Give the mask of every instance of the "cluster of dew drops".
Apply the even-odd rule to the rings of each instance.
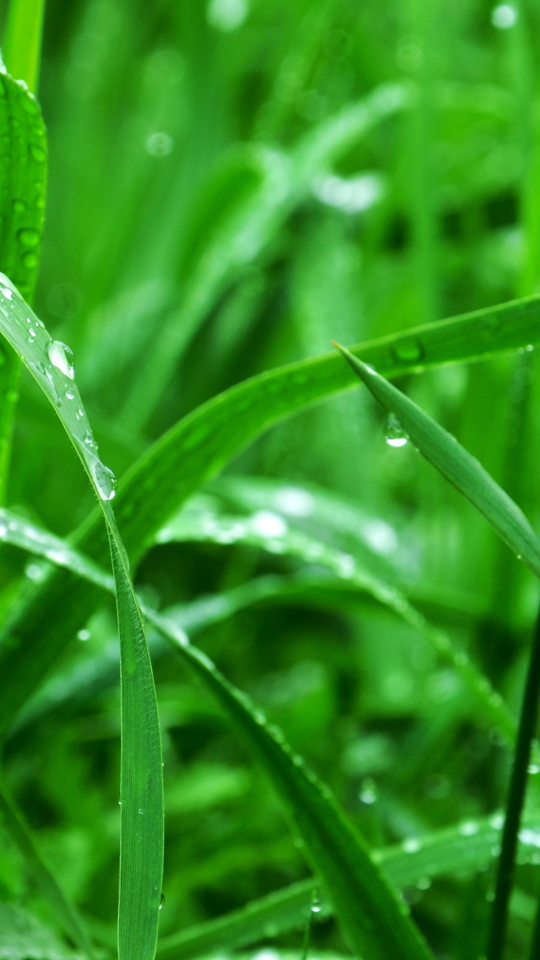
[[[66,400],[71,401],[76,400],[76,392],[70,385],[75,379],[75,362],[73,353],[70,347],[60,341],[50,339],[47,345],[47,353],[50,363],[64,375],[68,382],[65,388],[64,393]],[[114,498],[116,491],[116,479],[114,473],[102,463],[97,454],[97,447],[90,431],[85,437],[85,444],[92,455],[91,459],[85,458],[90,466],[97,489],[102,500],[108,501]],[[40,319],[35,319],[34,324],[29,327],[28,342],[33,343],[37,335],[37,328],[45,328]],[[6,299],[12,300],[13,294],[9,287],[1,286],[0,291]],[[56,394],[56,388],[52,379],[42,364],[36,364],[37,368],[46,375]],[[76,419],[81,420],[84,416],[84,410],[78,405],[75,415]],[[27,323],[32,324],[32,320],[27,317]]]

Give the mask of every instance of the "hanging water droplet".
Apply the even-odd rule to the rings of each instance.
[[[114,473],[99,460],[93,466],[93,471],[94,477],[101,499],[108,501],[113,499],[116,493],[117,482]]]
[[[407,444],[408,440],[408,437],[402,425],[397,417],[392,413],[390,413],[386,424],[385,435],[387,444],[393,447],[401,447]]]
[[[159,909],[161,910],[163,907],[165,900],[165,896],[163,892],[161,892]]]
[[[316,914],[321,912],[321,905],[320,900],[316,897],[314,897],[312,903],[311,908],[312,914]]]
[[[75,371],[74,356],[69,346],[59,341],[51,341],[48,346],[47,350],[50,361],[56,367],[67,377],[72,380],[75,378]]]

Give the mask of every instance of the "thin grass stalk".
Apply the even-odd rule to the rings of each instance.
[[[501,960],[503,955],[510,897],[512,888],[519,828],[526,790],[528,769],[532,743],[536,731],[540,688],[540,611],[535,628],[531,657],[528,669],[510,785],[497,877],[495,897],[493,905],[486,957],[490,960]]]

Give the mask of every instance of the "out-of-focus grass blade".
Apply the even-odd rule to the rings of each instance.
[[[428,622],[424,616],[410,604],[404,594],[362,566],[352,554],[333,548],[324,542],[289,527],[284,517],[269,511],[256,511],[250,516],[227,516],[211,510],[211,497],[202,497],[200,503],[195,498],[156,535],[156,543],[187,540],[206,540],[221,544],[244,543],[259,547],[273,554],[294,556],[310,564],[316,564],[327,569],[340,579],[344,579],[366,592],[416,629],[457,671],[490,721],[498,726],[509,742],[514,742],[517,727],[516,720],[498,693],[493,690],[489,681],[474,665],[463,651],[459,651],[445,633]]]
[[[247,380],[210,400],[175,425],[129,471],[118,493],[115,509],[131,557],[140,559],[157,531],[196,489],[267,428],[316,402],[358,385],[358,376],[336,355],[331,354],[283,367]],[[5,626],[0,642],[0,732],[7,730],[21,706],[72,637],[90,616],[95,602],[95,589],[59,570],[45,579],[15,611]],[[524,347],[540,340],[540,297],[533,297],[358,346],[353,351],[389,375],[413,371],[439,364],[473,360]],[[108,543],[98,514],[91,515],[76,536],[77,547],[101,565],[108,553]],[[24,659],[19,653],[24,645]]]
[[[45,0],[10,0],[7,15],[2,45],[4,58],[11,75],[18,80],[23,80],[28,86],[31,91],[36,92],[38,81],[41,45]]]
[[[0,780],[0,816],[26,860],[30,871],[45,897],[50,903],[63,928],[82,952],[92,959],[94,954],[89,940],[77,914],[64,895],[53,874],[42,857],[31,831],[22,814],[17,808],[5,785]],[[3,952],[0,956],[7,956]]]
[[[347,107],[336,116],[325,120],[301,140],[290,156],[280,151],[253,145],[244,154],[244,178],[237,179],[242,167],[239,163],[234,183],[234,165],[228,159],[204,192],[192,227],[184,242],[193,264],[181,278],[182,300],[161,326],[142,359],[135,385],[126,402],[122,417],[127,426],[134,430],[140,428],[149,417],[183,351],[208,311],[231,281],[266,248],[293,209],[310,193],[317,177],[324,174],[335,157],[345,150],[381,120],[404,107],[410,100],[406,89],[399,85],[385,85],[372,93],[361,102]],[[201,226],[204,230],[204,245],[200,244]],[[191,253],[200,251],[202,255],[193,257]],[[231,205],[231,197],[238,201]]]
[[[540,540],[522,512],[476,460],[448,433],[428,416],[412,401],[382,377],[370,366],[362,362],[343,347],[339,347],[346,360],[384,408],[393,413],[399,420],[412,442],[420,451],[486,518],[514,553],[528,565],[536,575],[540,577]]]
[[[187,960],[213,952],[233,949],[304,926],[311,910],[313,890],[316,885],[321,910],[313,917],[314,921],[325,918],[333,912],[331,903],[325,891],[314,878],[308,878],[254,901],[242,908],[215,919],[161,939],[158,943],[157,954],[164,960]],[[378,850],[373,850],[371,854],[388,880],[398,888],[413,886],[424,880],[446,875],[461,874],[485,869],[498,853],[503,817],[498,813],[489,818],[465,822],[435,833],[408,839],[402,843]],[[538,856],[538,846],[540,842],[540,818],[531,815],[525,822],[520,833],[520,862],[534,863]]]
[[[0,72],[0,126],[3,138],[2,159],[0,166],[0,269],[10,277],[27,299],[31,298],[35,281],[44,216],[46,176],[46,143],[44,127],[38,103],[30,92],[5,73]],[[9,462],[14,414],[17,400],[20,362],[8,343],[1,343],[0,348],[0,503],[4,499]]]
[[[256,511],[250,517],[219,514],[210,496],[192,499],[188,507],[172,518],[156,537],[156,543],[195,541],[208,541],[220,544],[242,543],[263,549],[271,554],[288,555],[326,569],[335,576],[374,598],[412,626],[453,666],[473,695],[483,713],[511,744],[515,740],[516,720],[500,696],[464,652],[456,649],[449,636],[433,625],[409,602],[404,594],[366,569],[353,555],[337,549],[298,530],[290,529],[284,517],[269,511]],[[9,511],[0,510],[0,539],[27,550],[75,573],[109,592],[114,592],[114,581],[98,567],[64,541],[26,521]],[[216,596],[211,610],[203,601],[201,605],[191,604],[193,614],[169,611],[168,617],[174,616],[175,622],[187,630],[231,615],[238,609],[258,601],[276,590],[271,578],[264,578],[259,589],[250,584],[235,590],[232,597]],[[108,676],[112,666],[109,655],[103,655],[103,669]]]
[[[3,960],[76,960],[80,955],[67,948],[54,933],[32,914],[22,907],[0,902],[0,955]]]
[[[142,618],[129,575],[128,561],[116,524],[110,501],[115,494],[115,482],[111,471],[102,463],[74,380],[75,372],[71,351],[64,344],[51,340],[43,325],[31,311],[7,277],[0,275],[0,330],[19,355],[55,409],[84,466],[101,505],[109,539],[115,579],[121,654],[122,726],[121,792],[122,801],[119,919],[119,960],[153,960],[156,942],[163,860],[163,790],[160,736],[153,678]]]

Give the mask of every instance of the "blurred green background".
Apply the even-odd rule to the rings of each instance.
[[[539,79],[540,7],[436,0],[318,0],[153,0],[48,0],[39,96],[49,133],[50,165],[46,229],[35,308],[54,337],[71,345],[77,360],[77,379],[105,461],[120,475],[168,427],[200,403],[257,372],[329,350],[332,338],[351,344],[536,292],[540,272]],[[252,695],[333,790],[370,842],[380,845],[495,810],[502,802],[509,762],[498,732],[477,716],[455,673],[409,627],[329,576],[326,588],[301,589],[298,596],[255,604],[201,632],[199,641],[231,679]],[[346,549],[397,585],[471,654],[512,705],[516,707],[539,589],[478,516],[412,449],[385,444],[385,420],[364,391],[354,391],[275,428],[237,459],[226,473],[267,479],[241,488],[217,481],[209,491],[209,510],[270,510],[334,548]],[[162,933],[172,933],[309,874],[269,787],[209,698],[171,656],[155,663],[164,737],[167,833]],[[13,734],[6,748],[8,776],[62,883],[105,938],[113,930],[117,895],[119,726],[117,686],[77,689],[68,686]],[[534,523],[538,518],[537,476],[540,426],[534,353],[402,378],[397,384],[458,438],[518,501]],[[18,416],[8,504],[62,536],[73,530],[93,505],[90,487],[43,398],[26,376]],[[153,548],[136,575],[148,601],[162,608],[237,587],[261,575],[321,574],[314,566],[247,544],[187,543]],[[489,905],[490,873],[448,877],[406,892],[414,912],[440,957],[477,958]],[[46,914],[10,841],[0,836],[0,899],[28,903]],[[114,637],[114,614],[108,606],[98,612],[58,670],[91,663]],[[25,556],[6,546],[0,558],[1,608],[6,608],[25,573]],[[317,925],[312,940],[320,948],[346,950],[335,923]],[[510,956],[521,957],[527,933],[527,905],[513,921]],[[536,891],[535,865],[523,865],[518,876],[523,905]],[[276,942],[300,950],[301,932]]]

